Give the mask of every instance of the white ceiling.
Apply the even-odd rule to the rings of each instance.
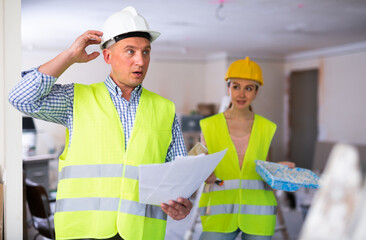
[[[247,55],[265,58],[282,58],[287,55],[302,52],[366,41],[366,0],[214,0],[87,0],[22,0],[22,39],[24,48],[36,50],[41,49],[65,49],[81,34],[87,30],[92,29],[102,30],[102,26],[106,18],[111,14],[122,9],[127,6],[134,6],[147,20],[152,29],[161,32],[161,36],[153,44],[153,55],[162,57],[185,58],[205,58],[219,54],[226,54],[233,57]]]

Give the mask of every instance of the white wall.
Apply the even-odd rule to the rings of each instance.
[[[196,109],[197,103],[202,102],[204,91],[204,72],[205,66],[204,62],[198,61],[193,61],[189,62],[185,61],[172,61],[152,60],[150,63],[149,71],[142,85],[149,90],[169,99],[175,103],[176,107],[176,111],[178,115],[185,114],[189,114],[191,111]]]
[[[1,0],[0,3],[0,62],[0,152],[0,178],[4,185],[4,239],[22,239],[23,210],[22,177],[21,132],[21,114],[11,107],[7,99],[8,94],[12,86],[20,79],[21,51],[20,24],[21,0]]]
[[[224,79],[225,75],[228,65],[228,60],[226,56],[225,57],[213,60],[208,60],[205,65],[204,71],[205,75],[203,81],[202,91],[203,95],[202,101],[206,103],[213,103],[219,106],[223,97],[227,95],[226,84]]]

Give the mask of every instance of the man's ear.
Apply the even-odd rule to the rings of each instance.
[[[103,49],[103,53],[104,59],[107,64],[110,64],[111,60],[111,51],[108,49]]]

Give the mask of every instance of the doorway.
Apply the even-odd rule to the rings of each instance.
[[[290,130],[289,147],[289,160],[295,162],[296,166],[304,168],[311,169],[313,164],[314,151],[318,133],[318,126],[317,122],[318,116],[318,70],[308,70],[306,71],[298,71],[290,73],[289,86],[290,84],[289,93],[289,126]]]

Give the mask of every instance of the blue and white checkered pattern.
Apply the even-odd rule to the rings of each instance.
[[[64,84],[66,85],[55,84],[57,78],[39,72],[36,67],[28,71],[22,72],[22,81],[15,86],[9,95],[9,100],[12,105],[20,111],[32,117],[39,119],[64,125],[69,131],[69,145],[72,138],[73,114],[74,84]],[[132,131],[138,104],[141,96],[142,89],[141,85],[135,88],[131,94],[130,101],[128,101],[122,97],[122,93],[120,89],[108,75],[105,83],[121,120],[125,135],[125,147],[126,149],[128,140]],[[173,161],[177,156],[186,156],[187,153],[177,116],[175,114],[175,119],[172,128],[172,141],[169,147],[165,162]]]

